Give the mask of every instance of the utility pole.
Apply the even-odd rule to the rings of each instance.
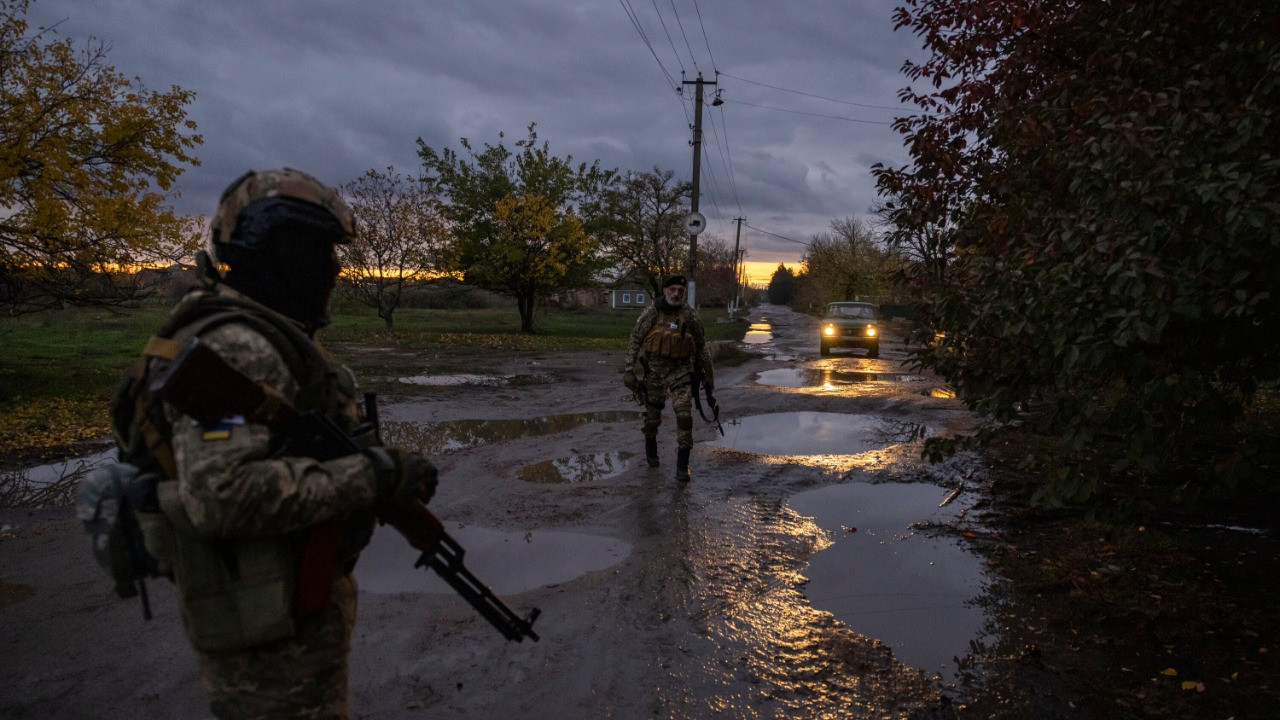
[[[691,213],[694,218],[699,212],[701,128],[703,101],[703,89],[705,85],[716,85],[716,82],[705,82],[700,71],[695,81],[682,81],[682,85],[695,85],[695,111],[692,142],[693,154]],[[696,309],[696,296],[697,232],[690,232],[690,249],[687,270],[688,305]]]
[[[741,217],[733,219],[737,224],[733,256],[734,262],[734,270],[735,286],[729,314],[731,320],[737,309],[739,300],[739,244],[742,224],[746,219]]]

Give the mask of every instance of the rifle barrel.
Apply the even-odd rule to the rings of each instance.
[[[527,618],[520,618],[483,583],[466,568],[462,561],[464,550],[452,537],[445,532],[436,551],[430,554],[424,553],[414,567],[428,566],[433,570],[510,641],[521,642],[525,636],[537,642],[540,638],[533,629],[532,624],[540,614],[540,609],[533,608]]]

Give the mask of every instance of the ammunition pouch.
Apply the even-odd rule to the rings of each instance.
[[[695,343],[693,336],[681,322],[674,329],[670,324],[658,321],[645,337],[642,346],[646,354],[651,358],[670,361],[686,360],[694,355]]]
[[[148,551],[173,567],[179,596],[183,626],[189,641],[200,651],[221,651],[241,649],[292,636],[295,632],[294,603],[298,573],[297,551],[289,536],[233,539],[208,539],[198,535],[179,499],[177,481],[165,481],[158,484],[159,512],[139,514]]]

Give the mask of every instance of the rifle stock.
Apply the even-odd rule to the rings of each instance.
[[[253,381],[194,336],[165,371],[151,384],[150,391],[179,411],[203,423],[212,423],[234,414],[242,414],[260,420],[287,438],[275,455],[314,457],[321,460],[358,453],[363,449],[351,436],[327,416],[315,411],[298,412],[271,388]],[[416,549],[423,552],[414,567],[429,566],[510,641],[540,640],[532,626],[541,611],[534,607],[525,619],[520,617],[463,565],[464,550],[423,503],[417,502],[409,507],[382,513],[382,521],[392,526]],[[376,400],[372,393],[365,393],[366,418],[378,432]]]

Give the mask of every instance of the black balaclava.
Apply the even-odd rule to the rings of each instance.
[[[334,244],[342,235],[338,221],[321,206],[289,198],[274,197],[256,201],[245,208],[238,216],[235,230],[228,242],[214,245],[218,258],[230,268],[224,282],[232,288],[304,325],[310,334],[329,323],[329,302],[340,268]]]

